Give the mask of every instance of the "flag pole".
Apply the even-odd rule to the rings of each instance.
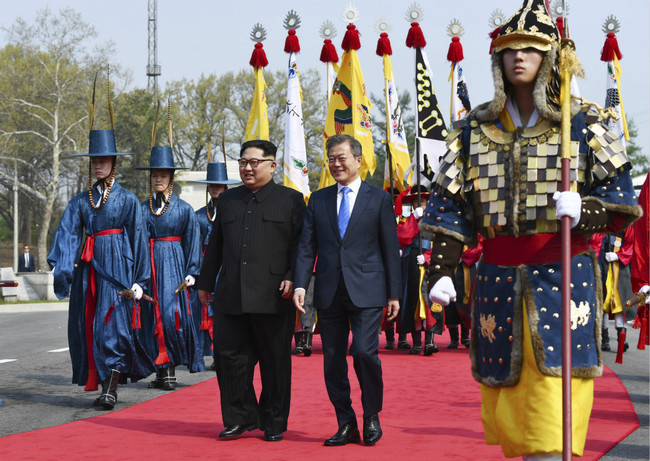
[[[562,384],[563,442],[563,461],[568,461],[572,459],[572,396],[571,379],[572,375],[571,304],[571,217],[563,216],[561,220],[561,240],[562,294],[561,300],[562,312]],[[571,76],[567,55],[575,51],[575,43],[567,37],[567,18],[565,17],[563,23],[564,27],[561,44],[560,63],[561,90],[560,94],[561,108],[561,159],[562,191],[570,191],[571,129],[571,96],[570,92]],[[565,2],[562,0],[563,13],[566,15]]]

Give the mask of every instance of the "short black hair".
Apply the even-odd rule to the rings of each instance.
[[[265,140],[251,140],[245,142],[241,145],[240,154],[240,159],[247,148],[257,148],[263,151],[263,157],[273,157],[275,160],[277,148],[272,142]]]
[[[332,136],[327,139],[326,146],[327,155],[329,155],[331,148],[344,143],[348,142],[352,151],[354,157],[362,157],[362,147],[360,142],[353,137],[349,135],[343,134],[338,134]]]

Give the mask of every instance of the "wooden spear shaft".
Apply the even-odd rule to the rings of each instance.
[[[563,433],[563,461],[572,460],[572,392],[571,383],[572,371],[571,304],[571,217],[563,216],[561,220],[561,253],[562,275],[562,385]],[[571,76],[566,63],[561,63],[561,157],[562,191],[570,191],[571,131],[571,101],[570,88]],[[562,39],[562,48],[573,46],[573,42],[567,39]]]

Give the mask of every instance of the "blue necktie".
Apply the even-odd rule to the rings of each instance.
[[[341,238],[343,239],[349,222],[350,214],[350,209],[348,195],[347,195],[351,190],[348,186],[341,188],[341,192],[343,193],[339,209],[338,220],[339,227],[340,233]]]

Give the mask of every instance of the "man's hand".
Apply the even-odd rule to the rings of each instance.
[[[211,292],[205,290],[199,289],[198,292],[199,297],[201,304],[202,305],[209,306],[213,299]]]
[[[190,287],[194,285],[196,281],[194,277],[191,275],[187,275],[185,278],[186,286],[189,287]]]
[[[568,215],[571,219],[571,226],[572,228],[576,227],[580,219],[582,207],[582,200],[580,194],[577,192],[563,191],[555,191],[553,197],[556,202],[556,217],[561,218]]]
[[[396,319],[400,309],[399,300],[395,298],[392,298],[388,300],[387,309],[387,320],[390,321]]]
[[[282,298],[287,299],[291,299],[293,295],[293,282],[289,280],[283,280],[280,285],[279,290],[279,291],[282,291],[282,295],[281,293]]]
[[[426,262],[424,255],[420,254],[416,256],[416,261],[418,265],[424,265]]]
[[[606,252],[605,255],[605,260],[608,262],[613,262],[619,260],[618,255],[614,252]]]
[[[418,207],[413,210],[413,214],[415,218],[415,219],[419,220],[423,215],[423,211],[422,207]]]
[[[304,314],[306,312],[303,306],[304,306],[305,296],[306,290],[303,288],[296,288],[294,292],[293,298],[293,302],[297,310]]]
[[[449,276],[442,276],[434,285],[430,291],[429,296],[430,301],[437,303],[443,306],[449,305],[450,302],[455,302],[457,298],[456,291],[454,287],[453,282]]]

